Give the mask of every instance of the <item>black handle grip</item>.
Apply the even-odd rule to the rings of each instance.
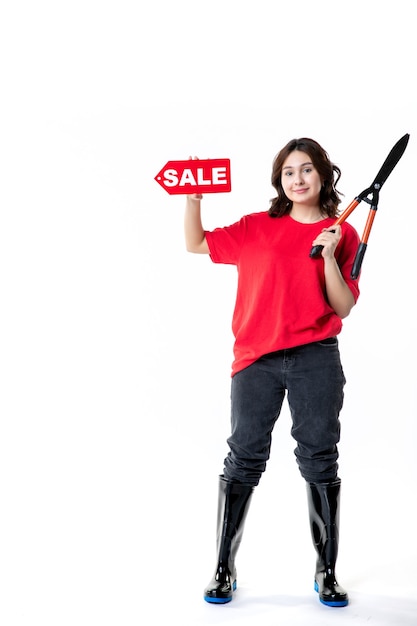
[[[310,258],[315,258],[319,257],[324,246],[322,245],[317,245],[313,246],[309,254]]]
[[[363,259],[367,248],[367,244],[362,242],[361,242],[358,248],[353,265],[351,273],[351,278],[354,279],[358,278],[360,271]]]

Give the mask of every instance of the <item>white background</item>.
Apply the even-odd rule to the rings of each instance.
[[[416,117],[415,73],[416,39],[413,4],[408,1],[293,2],[230,0],[159,2],[108,1],[34,2],[4,2],[0,16],[1,99],[0,174],[1,492],[0,496],[1,586],[0,621],[2,626],[65,625],[202,624],[417,624],[416,453],[415,211]],[[273,157],[292,137],[311,136],[321,143],[342,170],[343,207],[370,184],[393,144],[410,132],[408,149],[384,186],[364,262],[359,303],[345,323],[340,342],[347,383],[343,414],[340,472],[343,484],[339,580],[350,592],[351,605],[342,611],[321,606],[312,588],[315,557],[309,534],[305,489],[294,460],[288,409],[284,409],[275,431],[271,461],[253,500],[238,563],[240,591],[228,607],[207,606],[201,594],[214,569],[217,487],[228,436],[230,371],[233,340],[230,329],[236,282],[235,270],[186,253],[183,240],[183,197],[169,196],[153,179],[166,161],[187,158],[231,158],[233,192],[204,197],[204,221],[207,228],[229,224],[249,212],[267,210],[273,191],[269,181]],[[369,208],[362,202],[350,219],[361,235]]]

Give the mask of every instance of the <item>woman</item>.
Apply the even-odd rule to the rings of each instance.
[[[338,547],[340,480],[338,473],[339,414],[342,407],[345,380],[340,358],[337,336],[342,328],[342,320],[349,314],[359,295],[358,283],[350,275],[359,240],[357,232],[347,222],[334,226],[341,198],[336,186],[342,172],[330,160],[324,149],[312,138],[292,139],[278,154],[273,162],[272,184],[277,193],[268,211],[247,215],[231,226],[206,232],[202,225],[200,208],[202,195],[187,195],[185,217],[185,235],[187,251],[208,254],[214,263],[236,264],[238,272],[237,294],[232,326],[235,337],[231,392],[231,434],[228,440],[229,450],[219,482],[217,564],[214,576],[204,593],[205,601],[222,604],[230,601],[236,588],[235,559],[254,487],[258,484],[269,457],[272,432],[286,393],[292,420],[291,433],[297,443],[295,453],[300,472],[307,485],[310,526],[317,557],[315,587],[321,602],[329,606],[347,606],[348,594],[337,582],[335,571]],[[317,259],[309,256],[312,245],[322,245],[321,256]]]

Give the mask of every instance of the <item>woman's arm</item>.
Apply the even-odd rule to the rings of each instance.
[[[195,253],[205,254],[209,254],[209,249],[202,224],[201,215],[201,202],[202,196],[199,194],[192,194],[187,196],[186,201],[184,224],[185,239],[187,251]]]
[[[344,280],[339,267],[335,258],[331,259],[325,259],[324,267],[326,288],[327,298],[331,307],[332,307],[338,316],[343,319],[348,316],[355,303],[353,295],[350,289]]]
[[[314,242],[313,245],[323,245],[322,255],[324,259],[324,270],[327,298],[330,305],[340,318],[346,318],[355,304],[354,296],[344,279],[334,255],[336,247],[341,238],[341,226],[335,226],[328,229],[324,229]]]

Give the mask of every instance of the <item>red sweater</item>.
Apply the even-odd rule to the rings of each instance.
[[[232,328],[235,338],[232,376],[265,354],[274,351],[293,347],[338,335],[342,328],[342,321],[326,300],[323,258],[313,259],[309,257],[313,239],[325,228],[333,225],[334,219],[328,218],[313,224],[300,223],[287,215],[280,218],[271,218],[266,211],[245,216],[233,225],[205,232],[212,262],[237,265],[238,274],[237,295],[233,316]],[[335,255],[342,274],[356,301],[359,295],[358,280],[351,279],[350,275],[359,240],[356,230],[345,221],[342,225],[342,237],[336,249]]]

